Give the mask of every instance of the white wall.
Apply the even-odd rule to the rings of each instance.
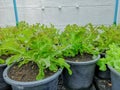
[[[14,25],[15,21],[14,16],[13,6],[12,8],[13,4],[12,6],[12,0],[0,0],[0,26],[9,25]]]
[[[78,24],[82,24],[82,25],[92,22],[90,23],[97,24],[111,24],[113,23],[114,11],[115,0],[17,0],[18,8],[19,20],[22,21],[26,21],[32,24],[33,23],[39,22],[41,23],[48,24],[52,23],[56,25],[57,27],[61,27],[61,28],[67,24],[71,24],[75,23]],[[12,0],[0,0],[0,26],[13,25],[15,25],[15,21]],[[119,20],[118,20],[120,23],[120,13],[119,16]],[[76,7],[80,6],[79,7],[79,8]],[[60,8],[61,6],[61,10]]]

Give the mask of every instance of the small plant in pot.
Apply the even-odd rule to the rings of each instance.
[[[29,37],[30,38],[25,38],[23,39],[19,37],[14,41],[18,43],[20,48],[16,48],[15,46],[14,49],[10,49],[13,48],[12,46],[8,49],[14,51],[15,51],[18,53],[7,59],[7,64],[10,65],[10,66],[6,68],[3,74],[4,78],[5,81],[11,85],[12,85],[13,90],[57,90],[57,88],[58,78],[61,73],[63,68],[66,67],[70,75],[72,73],[68,64],[67,64],[63,58],[58,57],[61,52],[62,51],[58,51],[56,47],[57,47],[56,42],[57,44],[57,37],[56,38],[52,38],[56,35],[57,36],[57,30],[52,26],[49,28],[43,25],[34,25],[32,26],[32,30],[33,30],[37,28]],[[22,37],[26,36],[28,35],[25,35],[29,33],[29,30],[22,34]],[[22,44],[19,40],[22,40],[23,42]],[[25,40],[25,44],[24,42]]]
[[[13,53],[14,55],[14,52],[12,52],[6,49],[6,47],[7,47],[11,44],[8,44],[12,42],[13,44],[12,39],[13,37],[14,39],[14,34],[13,33],[16,28],[14,27],[4,27],[6,28],[1,28],[0,31],[0,83],[1,87],[0,85],[0,90],[3,90],[10,89],[10,85],[9,85],[6,83],[5,82],[3,78],[3,72],[6,67],[7,67],[6,63],[6,59],[12,56]]]
[[[19,33],[18,31],[18,28],[14,26],[8,26],[4,28],[0,28],[0,64],[4,64],[2,65],[6,66],[5,60],[9,57],[13,55],[14,54],[16,54],[15,50],[14,53],[12,49],[11,51],[12,47],[9,51],[9,49],[11,46],[14,47],[18,48],[19,47],[18,43],[14,42],[16,38],[17,40],[18,38],[16,37],[20,36],[21,32],[22,33],[19,29]],[[24,29],[27,29],[25,28],[28,24],[24,22],[20,22],[19,25],[21,27],[18,27],[25,31]],[[19,39],[20,43],[22,40],[20,41]],[[29,37],[28,35],[27,37]]]
[[[120,39],[119,35],[120,37],[119,25],[117,26],[113,25],[109,26],[107,26],[102,25],[98,27],[98,30],[102,33],[99,33],[99,39],[96,41],[98,42],[97,45],[98,43],[97,47],[98,47],[101,54],[101,58],[104,57],[105,57],[106,51],[107,50],[110,48],[108,46],[113,43],[119,44],[120,43]],[[96,74],[97,76],[103,79],[111,80],[110,79],[110,71],[108,67],[107,66],[107,70],[105,71],[98,70],[99,66],[99,63],[101,63],[100,59],[97,63],[98,69],[97,67]]]
[[[94,72],[97,60],[99,59],[98,51],[97,50],[94,46],[93,43],[96,37],[96,34],[92,35],[94,33],[92,28],[91,25],[85,26],[80,26],[73,24],[75,25],[70,25],[66,26],[66,27],[63,33],[62,31],[60,42],[61,42],[61,48],[64,48],[64,52],[63,50],[62,54],[68,64],[70,64],[72,72],[72,75],[69,75],[65,68],[63,72],[63,82],[65,87],[69,90],[78,90],[88,89],[91,85],[93,80]]]
[[[112,90],[119,90],[120,86],[120,45],[114,43],[110,45],[109,46],[110,49],[106,51],[106,57],[99,60],[101,61],[99,64],[100,70],[105,71],[106,70],[106,66],[107,64],[111,72],[111,78],[112,86]]]

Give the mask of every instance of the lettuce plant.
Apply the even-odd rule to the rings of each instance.
[[[6,57],[10,55],[11,54],[13,54],[13,52],[9,51],[6,49],[5,48],[9,46],[9,43],[12,43],[10,42],[15,43],[11,41],[13,41],[14,37],[14,33],[16,33],[16,28],[14,27],[4,27],[6,28],[1,28],[0,31],[0,64],[5,64],[5,60],[1,57],[4,56],[5,57],[6,55]]]
[[[59,55],[61,55],[61,51],[59,51],[57,47],[58,47],[59,32],[58,31],[52,24],[51,27],[46,27],[48,26],[38,24],[34,25],[30,25],[26,27],[22,26],[25,24],[21,24],[23,25],[21,26],[18,25],[18,31],[16,36],[15,34],[15,37],[12,42],[6,44],[8,45],[8,46],[2,49],[5,50],[5,49],[12,52],[15,52],[15,54],[8,58],[6,63],[9,65],[10,65],[16,62],[19,63],[19,67],[32,61],[32,62],[36,63],[39,69],[39,72],[36,78],[36,80],[40,80],[44,78],[45,76],[44,70],[47,69],[48,69],[53,72],[57,72],[59,68],[64,68],[64,67],[68,69],[69,74],[72,74],[72,70],[71,72],[70,67],[61,56],[60,58]]]
[[[62,51],[64,57],[74,57],[79,54],[82,55],[85,53],[91,54],[94,55],[98,54],[98,52],[97,47],[96,49],[94,43],[97,36],[97,34],[94,34],[98,32],[94,32],[95,30],[92,24],[89,24],[85,26],[79,26],[75,24],[73,25],[67,25],[64,31],[62,32],[60,40],[61,46],[60,44],[61,48],[65,51]]]
[[[98,61],[100,62],[96,64],[98,65],[100,70],[102,71],[106,71],[107,67],[106,69],[106,65],[108,65],[112,67],[119,72],[120,72],[120,45],[118,45],[114,43],[110,45],[109,46],[110,49],[106,51],[106,57],[104,58],[102,58]]]
[[[4,64],[6,62],[4,60],[0,58],[0,64]]]
[[[35,26],[29,25],[25,22],[20,22],[18,25],[18,27],[12,26],[10,26],[3,28],[0,29],[0,56],[7,55],[5,56],[12,55],[17,54],[17,53],[20,48],[22,49],[22,48],[27,46],[25,45],[28,45],[33,34],[35,30],[33,27],[37,27],[38,25]],[[0,61],[3,63],[3,60],[5,64],[5,60],[2,59],[2,57]]]
[[[99,32],[99,35],[96,46],[97,46],[100,52],[101,53],[102,53],[109,49],[109,47],[108,46],[113,43],[120,44],[120,25],[116,26],[114,25],[108,26],[102,25],[97,27],[97,31]]]
[[[97,41],[97,46],[99,50],[100,53],[106,53],[106,51],[110,49],[109,45],[111,45],[113,43],[117,45],[120,45],[120,25],[116,26],[115,25],[107,26],[102,25],[98,27],[98,31],[100,32],[99,35],[99,37]],[[97,63],[97,64],[100,68],[100,70],[105,71],[106,69],[106,62],[107,64],[106,59],[102,58],[104,59],[100,59]]]

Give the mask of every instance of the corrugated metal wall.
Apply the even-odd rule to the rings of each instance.
[[[113,23],[114,11],[115,0],[17,0],[18,12],[20,22],[21,21],[26,21],[32,24],[37,22],[47,24],[53,23],[55,25],[59,27],[62,27],[66,25],[67,24],[74,24],[72,23],[81,24],[83,25],[92,22],[90,23],[97,24],[111,24]],[[13,4],[12,1],[14,0],[0,0],[0,26],[13,25],[15,25],[15,21],[13,8]],[[120,11],[119,14],[119,20],[118,20],[120,23]]]

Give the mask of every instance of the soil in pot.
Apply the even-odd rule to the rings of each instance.
[[[1,59],[6,60],[7,58],[13,56],[10,54],[8,55],[4,55],[0,56]]]
[[[10,66],[9,66],[4,70],[3,75],[5,81],[11,85],[12,85],[12,90],[57,90],[58,80],[59,75],[62,73],[62,69],[59,69],[56,73],[52,72],[51,72],[48,70],[45,71],[46,76],[45,77],[44,79],[40,80],[36,80],[36,77],[38,73],[39,68],[38,70],[37,64],[36,64],[32,62],[27,63],[29,64],[23,65],[20,67],[19,68],[18,64],[14,64]],[[16,79],[18,80],[15,80]]]
[[[16,64],[11,67],[9,73],[8,71],[8,76],[12,79],[18,81],[27,82],[32,81],[36,81],[36,77],[38,74],[39,70],[37,64],[33,63],[34,62],[29,62],[29,63],[24,65],[20,67],[18,66],[20,65]],[[45,78],[46,78],[54,74],[55,73],[48,70],[45,70]]]
[[[79,54],[74,57],[65,57],[65,60],[67,60],[75,62],[84,62],[92,60],[92,55],[90,54],[84,53],[86,54],[81,55]]]

